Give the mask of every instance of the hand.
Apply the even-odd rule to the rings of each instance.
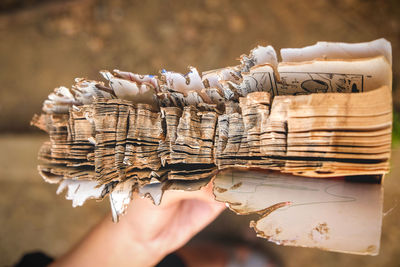
[[[54,264],[56,265],[77,266],[151,266],[157,264],[163,257],[181,247],[196,234],[216,218],[224,209],[225,205],[214,200],[211,183],[201,190],[192,192],[169,191],[165,193],[160,206],[156,206],[148,199],[142,199],[135,195],[127,211],[126,215],[121,217],[119,223],[115,224],[111,222],[111,215],[107,216],[80,244]]]

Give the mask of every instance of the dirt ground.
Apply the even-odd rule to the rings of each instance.
[[[36,171],[36,154],[46,135],[0,135],[0,145],[5,153],[0,153],[0,188],[4,189],[0,197],[0,266],[8,266],[16,262],[23,253],[36,250],[44,251],[50,255],[56,257],[67,251],[76,242],[109,211],[109,204],[107,200],[102,202],[90,201],[86,202],[84,206],[77,208],[72,208],[71,201],[66,200],[63,195],[55,195],[57,186],[44,183]],[[400,194],[400,149],[394,149],[392,159],[392,172],[385,178],[384,207],[384,213],[393,208],[383,219],[380,256],[359,256],[323,251],[316,249],[299,248],[278,246],[256,237],[255,232],[249,228],[249,216],[239,216],[230,211],[226,211],[208,227],[194,238],[193,243],[208,240],[214,240],[223,242],[227,244],[249,244],[257,247],[268,255],[272,255],[282,262],[283,266],[398,266],[400,251],[400,229],[398,225],[400,218],[399,198]]]
[[[196,66],[201,71],[236,64],[235,59],[259,44],[271,44],[276,48],[306,46],[322,40],[352,42],[368,41],[383,37],[391,41],[393,50],[394,90],[395,109],[400,109],[400,63],[399,59],[400,43],[400,2],[395,0],[387,1],[340,0],[330,1],[317,0],[257,1],[238,1],[218,0],[196,1],[137,1],[119,0],[43,1],[39,0],[23,1],[6,0],[0,4],[0,37],[0,187],[4,190],[0,197],[0,265],[11,265],[25,252],[39,249],[57,257],[74,243],[108,211],[108,202],[89,201],[82,207],[73,209],[70,202],[55,194],[56,186],[44,183],[36,171],[36,155],[40,145],[46,139],[28,126],[33,113],[40,112],[42,102],[53,88],[61,85],[70,86],[76,76],[100,80],[99,70],[116,68],[141,73],[156,73],[163,68],[184,73],[189,65]],[[393,169],[385,180],[384,212],[394,208],[383,220],[381,255],[374,257],[349,255],[310,249],[277,246],[255,237],[253,230],[248,227],[248,218],[226,211],[211,225],[196,237],[193,242],[211,237],[231,242],[241,241],[255,244],[267,253],[276,255],[285,266],[397,266],[400,261],[400,229],[398,225],[400,214],[398,204],[400,193],[400,149],[394,149],[392,161]]]
[[[33,113],[40,111],[42,102],[53,88],[61,85],[71,86],[75,77],[101,79],[98,70],[115,68],[141,73],[158,73],[162,68],[186,73],[187,65],[196,66],[201,71],[237,64],[236,59],[242,54],[247,53],[258,44],[271,44],[278,50],[285,47],[299,47],[309,45],[321,40],[332,41],[357,42],[368,41],[383,37],[391,41],[393,48],[395,101],[399,108],[400,94],[398,88],[400,64],[398,60],[400,48],[400,1],[323,0],[249,1],[210,0],[206,1],[132,1],[124,0],[104,1],[100,0],[54,1],[24,0],[33,4],[25,8],[0,9],[0,82],[0,132],[24,131],[31,130],[29,123]],[[5,2],[25,2],[9,0]]]

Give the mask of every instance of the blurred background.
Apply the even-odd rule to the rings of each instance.
[[[196,237],[193,242],[212,236],[231,242],[248,242],[277,257],[284,266],[359,266],[398,266],[400,259],[400,237],[398,200],[400,192],[400,151],[397,146],[400,134],[399,121],[400,99],[400,59],[400,2],[396,0],[382,1],[342,0],[233,1],[221,0],[195,1],[175,1],[83,0],[79,1],[13,0],[0,0],[0,219],[0,265],[13,265],[26,251],[41,250],[56,257],[63,253],[83,236],[108,210],[108,201],[101,202],[89,201],[82,207],[73,209],[70,202],[55,194],[56,186],[44,183],[36,171],[36,154],[46,136],[28,125],[34,113],[40,113],[42,102],[53,88],[61,85],[70,86],[76,76],[100,80],[99,70],[116,68],[144,74],[149,73],[157,74],[161,68],[185,73],[189,65],[196,66],[201,71],[237,64],[236,59],[258,45],[272,44],[277,50],[286,47],[302,47],[320,41],[362,42],[384,37],[392,43],[393,53],[393,94],[395,114],[394,139],[392,158],[392,170],[385,180],[385,192],[384,211],[390,211],[383,219],[381,254],[375,257],[349,255],[302,248],[280,247],[255,237],[255,233],[248,226],[249,218],[226,211],[211,225]]]

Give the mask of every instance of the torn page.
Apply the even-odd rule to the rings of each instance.
[[[392,64],[392,51],[391,44],[385,39],[381,38],[373,41],[361,43],[352,43],[330,42],[318,42],[313,45],[301,48],[284,48],[280,51],[283,62],[295,62],[310,61],[316,59],[348,59],[369,58],[383,55],[390,64]]]
[[[379,251],[382,220],[383,194],[383,187],[379,184],[357,183],[347,182],[342,179],[326,180],[304,178],[276,173],[266,173],[250,171],[239,171],[235,170],[222,173],[217,176],[214,181],[214,193],[218,201],[226,202],[229,208],[239,214],[259,214],[260,218],[256,221],[251,221],[250,226],[256,231],[257,235],[277,244],[291,246],[314,247],[325,250],[364,255],[377,255]]]

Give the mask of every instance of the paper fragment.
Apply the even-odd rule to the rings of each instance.
[[[119,216],[124,215],[132,197],[132,193],[134,189],[135,181],[133,180],[126,180],[128,181],[121,182],[116,185],[112,190],[112,191],[109,195],[109,197],[111,205],[112,217],[114,222],[118,221]]]
[[[62,193],[66,188],[67,190],[66,199],[72,200],[72,207],[82,206],[87,199],[98,199],[101,197],[103,189],[104,189],[104,185],[97,186],[99,185],[96,181],[82,180],[78,180],[66,179],[61,182],[56,193],[58,194]]]
[[[391,64],[382,56],[379,57],[353,60],[315,60],[307,62],[291,62],[279,63],[278,70],[280,77],[280,81],[277,85],[277,95],[290,95],[316,93],[325,93],[329,92],[346,93],[350,93],[367,92],[385,85],[391,88],[392,84],[392,79]]]
[[[379,249],[382,219],[383,189],[381,185],[364,183],[360,184],[348,182],[341,179],[331,180],[310,179],[276,173],[269,173],[242,171],[227,171],[217,176],[214,182],[214,192],[217,200],[229,203],[231,209],[240,214],[260,214],[261,218],[250,223],[257,235],[277,244],[293,246],[314,247],[326,250],[365,255],[378,255]]]
[[[129,100],[133,103],[142,103],[156,106],[154,96],[153,98],[155,92],[154,88],[151,84],[145,83],[137,83],[137,82],[119,78],[116,77],[107,71],[101,71],[102,76],[109,81],[109,85],[115,94],[119,99]]]
[[[156,206],[160,205],[164,191],[163,188],[164,185],[165,187],[165,183],[159,182],[155,183],[153,183],[149,184],[139,187],[139,194],[142,198],[147,197],[149,197]]]
[[[370,58],[383,55],[390,64],[392,64],[392,51],[391,44],[385,39],[381,38],[370,42],[358,43],[323,42],[318,42],[313,45],[301,48],[285,48],[280,51],[283,62],[295,62],[308,61],[316,59],[349,59]]]
[[[241,56],[240,60],[242,64],[242,72],[247,72],[251,69],[250,68],[256,65],[269,64],[275,67],[278,65],[278,62],[276,53],[273,47],[271,46],[262,47],[264,46],[259,46],[250,51],[250,52],[249,56],[243,55]]]

